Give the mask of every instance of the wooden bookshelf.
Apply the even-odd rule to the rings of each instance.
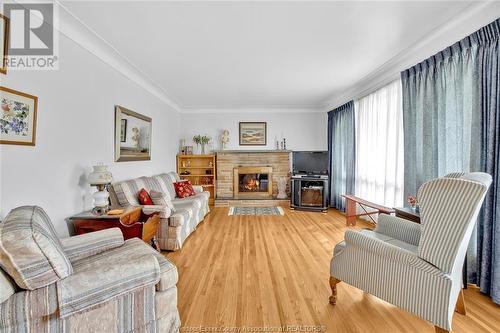
[[[216,159],[215,155],[187,155],[177,154],[177,172],[181,178],[181,179],[190,180],[192,184],[202,186],[204,190],[210,192],[210,205],[214,204],[216,189]]]

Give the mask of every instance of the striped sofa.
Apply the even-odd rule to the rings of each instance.
[[[109,189],[111,204],[113,208],[139,205],[138,198],[138,192],[143,188],[149,192],[152,190],[160,192],[164,195],[165,205],[160,206],[156,205],[143,207],[143,211],[146,213],[154,211],[160,211],[161,215],[161,223],[157,235],[157,240],[160,247],[163,250],[175,251],[180,249],[188,236],[196,229],[199,224],[209,212],[209,199],[210,193],[206,191],[200,186],[193,186],[196,193],[194,196],[183,198],[177,198],[173,183],[181,180],[178,174],[174,172],[170,172],[150,177],[141,177],[113,184]]]
[[[114,228],[59,240],[48,217],[39,206],[23,206],[13,210],[0,225],[0,333],[33,332],[107,332],[114,333],[131,332],[179,332],[180,322],[177,306],[177,291],[176,286],[178,275],[176,267],[159,253],[137,238],[124,241],[120,228]]]
[[[335,246],[330,268],[331,304],[337,304],[337,283],[343,281],[378,297],[432,323],[435,327],[437,332],[450,331],[454,309],[465,315],[462,288],[462,268],[468,244],[483,201],[492,180],[490,175],[480,172],[467,174],[457,173],[425,182],[418,191],[417,198],[420,205],[421,225],[389,215],[380,215],[375,230],[346,231],[345,240]]]

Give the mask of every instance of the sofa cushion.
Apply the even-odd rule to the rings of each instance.
[[[154,205],[165,206],[171,210],[173,213],[175,210],[175,208],[169,198],[169,195],[163,192],[152,190],[151,189],[150,196]]]
[[[74,274],[57,282],[59,313],[62,318],[94,307],[112,299],[144,287],[158,284],[160,277],[160,270],[158,261],[152,253],[152,248],[141,240],[137,238],[133,238],[124,242],[123,246],[74,262]]]
[[[170,178],[172,182],[177,182],[181,181],[181,179],[179,175],[175,172],[171,172],[167,173],[167,174],[169,178]]]
[[[133,238],[126,241],[123,250],[128,252],[128,249],[133,249],[134,255],[143,255],[152,254],[156,259],[159,265],[160,271],[160,281],[156,285],[156,291],[165,291],[175,286],[178,281],[178,274],[176,266],[166,258],[159,252],[155,250],[150,246],[146,245],[143,241],[137,238]],[[111,255],[119,254],[120,250],[117,252],[110,252]]]
[[[12,210],[0,225],[0,262],[4,270],[12,277],[19,287],[31,290],[46,286],[69,276],[73,270],[70,262],[66,254],[49,218],[42,208],[35,206],[24,206]]]
[[[204,191],[203,193],[198,193],[192,196],[184,198],[176,198],[172,200],[172,204],[176,207],[185,207],[185,205],[189,203],[193,208],[200,209],[204,204],[205,206],[208,202],[208,196],[207,196]]]
[[[365,229],[358,231],[362,234],[368,237],[377,239],[384,242],[388,243],[416,254],[418,254],[418,247],[409,243],[407,243],[384,234],[380,233],[367,229]],[[334,256],[338,254],[343,251],[346,247],[345,241],[342,241],[335,246],[334,251]]]
[[[148,177],[141,177],[137,178],[120,182],[113,184],[113,189],[116,195],[118,201],[121,206],[127,206],[131,205],[135,206],[139,205],[138,195],[139,191],[143,188],[150,191],[148,184]]]
[[[0,270],[0,303],[2,303],[15,293],[15,286],[13,282],[9,276],[1,269]]]
[[[176,194],[175,189],[173,184],[174,182],[169,175],[164,173],[164,174],[157,175],[152,177],[150,177],[150,183],[151,189],[153,189],[164,193],[169,196],[165,198],[168,200],[171,200],[175,198]]]

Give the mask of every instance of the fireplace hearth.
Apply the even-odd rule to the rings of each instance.
[[[258,198],[267,197],[272,197],[272,167],[267,167],[254,166],[250,167],[238,167],[234,168],[234,176],[233,192],[234,197],[254,197]]]

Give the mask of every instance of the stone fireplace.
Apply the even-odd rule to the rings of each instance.
[[[268,198],[273,196],[272,167],[253,166],[247,167],[235,167],[233,170],[233,198]]]
[[[215,203],[215,207],[241,206],[249,206],[266,207],[282,205],[289,205],[289,199],[277,199],[279,179],[286,178],[289,183],[290,177],[290,151],[276,150],[224,150],[216,152],[216,176],[217,182]],[[286,194],[289,194],[289,186],[287,186]]]

